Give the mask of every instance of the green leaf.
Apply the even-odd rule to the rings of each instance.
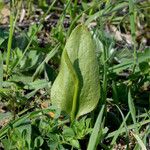
[[[8,39],[9,34],[7,33],[9,32],[4,31],[6,30],[0,29],[0,44],[1,46],[3,42],[7,39]]]
[[[65,136],[66,138],[69,137],[73,138],[75,135],[75,134],[72,128],[70,128],[66,126],[64,126],[63,131],[64,138]]]
[[[149,63],[145,61],[146,62],[143,62],[139,64],[139,69],[140,67],[141,72],[145,74],[150,73],[150,67]]]
[[[44,88],[48,86],[48,82],[44,79],[40,80],[37,80],[33,82],[29,83],[24,87],[27,89],[32,89],[30,90],[35,89],[40,89]]]
[[[61,58],[61,62],[60,71],[51,89],[51,96],[52,104],[55,105],[62,110],[72,115],[73,113],[76,118],[87,113],[88,113],[93,110],[96,106],[100,97],[99,71],[98,64],[95,52],[95,46],[92,39],[91,35],[86,26],[82,25],[80,25],[75,28],[67,41]]]
[[[34,141],[34,147],[39,148],[41,145],[42,147],[42,145],[44,142],[43,138],[40,136],[36,137],[36,139]]]
[[[16,147],[14,145],[13,146],[11,140],[9,139],[4,138],[2,141],[3,147],[4,149],[9,150]]]
[[[72,139],[70,142],[72,146],[78,149],[80,149],[80,145],[78,140]]]

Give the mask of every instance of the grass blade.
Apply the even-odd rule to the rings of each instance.
[[[143,142],[138,135],[133,133],[134,132],[131,132],[134,137],[137,141],[139,145],[140,145],[142,150],[147,150],[144,143]]]
[[[3,60],[1,50],[0,52],[0,88],[2,88],[3,76]]]
[[[133,100],[131,96],[131,91],[129,88],[128,97],[128,103],[131,114],[132,118],[134,124],[136,125],[136,110],[134,105]],[[137,135],[138,133],[138,128],[136,127],[135,127]]]
[[[135,129],[135,125],[137,127],[141,127],[142,126],[150,123],[150,119],[149,119],[142,121],[135,124],[134,124],[127,126],[128,130],[130,130],[133,129],[131,130]],[[112,137],[119,131],[117,130],[118,131],[114,131],[110,133],[109,133],[105,139],[107,139]],[[124,133],[125,131],[126,133],[126,128],[124,127],[120,130],[120,134]]]
[[[87,150],[96,150],[97,145],[98,143],[97,142],[99,139],[99,133],[101,128],[103,116],[105,105],[103,105],[100,111],[95,124],[91,135],[90,138],[88,145],[88,146]]]
[[[11,14],[10,17],[10,27],[9,36],[7,48],[7,52],[6,65],[6,72],[8,72],[9,60],[10,60],[11,48],[12,43],[13,31],[13,14]]]
[[[126,130],[126,131],[128,135],[128,129],[126,123],[127,120],[129,116],[130,112],[128,113],[126,117],[125,118],[120,108],[116,105],[116,106],[118,109],[122,117],[123,121],[121,125],[118,130],[118,131],[114,136],[112,140],[110,145],[112,145],[112,147],[115,143],[117,139],[120,134],[122,127],[124,126]]]
[[[12,40],[15,27],[19,13],[19,11],[20,9],[18,9],[15,19],[14,18],[14,12],[13,11],[15,10],[12,9],[12,13],[10,15],[10,26],[9,35],[7,47],[7,51],[6,62],[6,71],[8,76],[8,72],[10,59],[11,54]],[[20,6],[18,7],[20,8]],[[21,3],[20,4],[21,6]]]
[[[136,43],[136,35],[135,20],[136,16],[134,15],[136,15],[135,10],[135,8],[133,0],[129,0],[129,6],[130,20],[130,25],[131,31],[132,41],[134,45],[134,69],[136,66],[137,62],[137,58]]]
[[[36,79],[38,75],[42,72],[44,68],[44,64],[46,63],[57,53],[60,46],[61,45],[57,45],[54,49],[49,52],[46,57],[43,61],[37,68],[34,74],[33,75],[33,81]]]

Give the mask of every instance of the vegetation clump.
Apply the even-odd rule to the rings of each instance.
[[[62,0],[41,0],[35,1],[31,0],[23,1],[12,0],[8,1],[4,0],[0,0],[0,149],[9,150],[57,150],[76,149],[80,150],[127,149],[143,150],[150,149],[150,63],[149,10],[149,2],[145,0],[129,0],[125,1],[119,0],[84,0],[80,1]]]

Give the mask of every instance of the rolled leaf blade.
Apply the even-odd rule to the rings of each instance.
[[[57,105],[61,110],[65,111],[70,114],[71,114],[72,109],[73,99],[75,88],[75,83],[71,73],[71,71],[68,67],[65,58],[65,51],[66,51],[79,80],[79,89],[76,106],[77,104],[76,116],[77,118],[82,115],[88,113],[93,110],[96,106],[100,97],[99,73],[99,71],[98,64],[95,52],[95,46],[93,41],[91,35],[86,26],[82,25],[79,25],[74,29],[66,43],[61,59],[60,71],[51,89],[51,100],[53,105]]]

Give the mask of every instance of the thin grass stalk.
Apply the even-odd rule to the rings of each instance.
[[[103,53],[103,77],[102,92],[102,99],[100,103],[102,104],[106,104],[107,94],[107,75],[108,69],[107,65],[108,55],[108,47],[106,43],[107,43],[103,37],[104,33],[103,28],[103,24],[101,21],[100,28],[102,32],[102,33],[101,37],[103,42],[104,42]]]
[[[143,141],[146,146],[147,144],[147,138],[149,137],[150,133],[150,125],[148,125],[145,130],[145,133],[143,137]]]
[[[145,129],[141,135],[141,136],[142,141],[146,147],[147,144],[147,137],[149,136],[150,132],[150,127],[148,124]],[[134,148],[136,150],[140,149],[140,144],[141,143],[137,142]],[[145,118],[142,120],[146,120],[146,116]],[[142,126],[140,127],[141,129],[142,131]],[[135,134],[135,133],[134,132],[134,134]]]
[[[0,88],[2,88],[3,76],[3,59],[1,51],[0,52]]]
[[[104,67],[103,80],[103,103],[106,103],[107,93],[107,61],[106,63],[107,57],[107,51],[104,47]]]
[[[137,61],[138,57],[137,59],[136,43],[136,33],[135,20],[136,16],[134,3],[133,0],[129,0],[129,8],[130,20],[130,24],[131,32],[132,40],[134,48],[134,62],[133,73],[136,67],[137,63],[138,59]]]
[[[141,121],[135,124],[134,124],[127,126],[128,130],[132,130],[135,129],[135,125],[136,127],[140,127],[146,125],[150,123],[150,119],[146,119],[148,120]],[[110,133],[109,133],[105,139],[107,139],[115,136],[116,133],[117,135],[118,131],[119,130],[115,131],[114,131]],[[123,126],[120,130],[120,134],[122,134],[126,132],[126,128],[124,127]],[[124,124],[125,123],[122,123],[122,127]],[[129,118],[129,114],[128,112],[128,116]]]
[[[74,6],[73,10],[72,19],[74,19],[76,15],[77,8],[78,0],[75,0],[74,2]]]
[[[41,72],[42,72],[44,68],[44,64],[48,62],[57,52],[60,46],[60,44],[58,44],[55,46],[56,47],[52,49],[47,55],[43,61],[37,68],[35,72],[32,77],[34,82],[35,78],[36,79],[39,74],[41,74]]]
[[[132,134],[137,141],[139,145],[141,148],[141,150],[147,150],[147,149],[145,145],[139,136],[139,135],[136,134],[131,131]],[[139,149],[139,147],[137,148],[134,150]]]
[[[66,15],[66,12],[71,2],[70,0],[66,3],[66,4],[65,8],[64,8],[59,20],[58,19],[57,27],[59,30],[63,27],[62,26],[64,19]]]
[[[13,32],[13,15],[14,17],[13,13],[11,13],[10,18],[10,25],[9,36],[7,48],[7,52],[6,63],[6,72],[8,72],[8,68],[10,59],[11,49],[12,42]]]
[[[116,141],[120,134],[120,132],[123,126],[125,127],[128,139],[126,140],[128,141],[127,145],[127,149],[129,149],[129,131],[127,127],[126,121],[129,115],[128,114],[130,114],[130,111],[125,118],[124,115],[120,108],[116,105],[115,105],[119,111],[122,117],[123,121],[121,125],[118,130],[118,133],[115,134],[112,140],[110,145],[113,146],[116,142]]]
[[[133,100],[131,94],[131,90],[129,87],[128,98],[128,103],[131,114],[132,119],[134,124],[135,124],[135,128],[136,134],[139,134],[138,127],[137,129],[136,122],[137,124],[136,117],[136,111]]]
[[[90,138],[88,145],[87,150],[96,150],[96,146],[97,147],[100,136],[100,130],[102,130],[102,125],[104,113],[105,105],[101,105],[103,106],[101,108],[95,124],[91,135]]]
[[[18,10],[14,21],[14,1],[12,1],[12,9],[11,7],[12,11],[10,15],[10,26],[9,35],[7,47],[7,51],[6,62],[6,75],[7,73],[6,78],[8,77],[8,72],[10,60],[11,50],[12,44],[12,40],[15,27],[19,13],[19,9]],[[19,8],[20,8],[21,4],[20,2]]]

